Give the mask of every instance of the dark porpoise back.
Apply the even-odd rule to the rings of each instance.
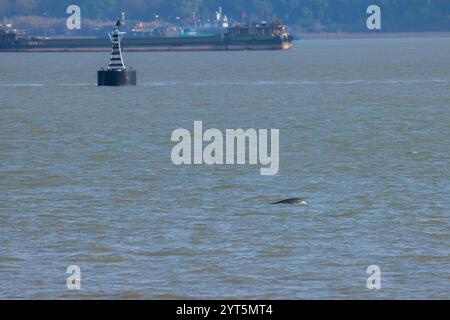
[[[290,198],[292,199],[288,199],[277,202],[271,203],[271,205],[281,204],[298,205],[306,205],[308,204],[306,200],[299,198]]]

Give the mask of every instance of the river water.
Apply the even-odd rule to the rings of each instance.
[[[450,158],[450,42],[448,38],[302,41],[289,51],[156,53],[125,53],[126,63],[138,70],[138,87],[96,88],[96,70],[110,59],[106,53],[0,54],[0,298],[65,299],[273,298],[385,299],[450,298]],[[192,132],[195,120],[203,121],[203,129],[254,128],[280,129],[280,170],[276,176],[261,176],[259,166],[174,166],[171,159],[173,129],[186,128]],[[81,291],[70,291],[66,286],[68,265],[81,267]],[[381,271],[381,290],[367,290],[368,266],[377,264]],[[309,206],[273,206],[268,203],[291,197],[308,198]]]

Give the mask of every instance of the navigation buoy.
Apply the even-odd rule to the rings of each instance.
[[[107,69],[102,68],[97,72],[98,82],[98,86],[124,86],[131,85],[135,86],[137,83],[137,75],[135,70],[129,69],[126,68],[124,63],[122,54],[121,45],[122,40],[125,33],[120,31],[121,22],[118,20],[112,33],[109,34],[110,38],[112,42],[112,50],[110,62]]]

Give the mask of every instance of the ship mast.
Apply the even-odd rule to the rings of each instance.
[[[224,38],[224,29],[227,29],[229,26],[228,21],[228,17],[222,13],[222,8],[220,5],[217,12],[216,10],[216,21],[219,23],[221,32],[221,37]]]
[[[123,59],[121,47],[121,43],[125,32],[121,32],[119,28],[120,28],[121,24],[120,20],[118,20],[112,33],[109,34],[112,44],[112,50],[110,62],[108,67],[107,70],[112,71],[119,71],[126,70],[126,68]]]

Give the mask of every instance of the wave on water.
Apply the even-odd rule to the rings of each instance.
[[[10,84],[6,83],[8,84],[0,84],[0,87],[45,87],[64,86],[74,87],[87,86],[92,86],[96,84],[82,83],[69,83],[53,84],[33,83],[16,83]]]
[[[351,85],[384,84],[388,85],[397,84],[445,83],[449,83],[450,79],[425,79],[403,80],[361,80],[322,81],[314,81],[298,80],[286,81],[282,80],[278,81],[225,81],[209,81],[195,82],[172,81],[146,82],[138,85],[145,86],[278,86],[276,85],[285,86],[302,86],[309,85],[313,86],[330,85]]]
[[[294,80],[287,81],[283,80],[277,81],[198,81],[157,81],[138,83],[138,86],[207,86],[205,87],[212,86],[304,86],[355,85],[363,85],[378,84],[382,85],[403,84],[424,84],[431,83],[442,84],[449,83],[450,79],[424,79],[402,80],[362,80],[359,79],[355,80],[320,81]],[[54,84],[34,83],[11,83],[1,84],[0,82],[0,87],[64,87],[75,87],[96,86],[96,83],[58,83]]]

